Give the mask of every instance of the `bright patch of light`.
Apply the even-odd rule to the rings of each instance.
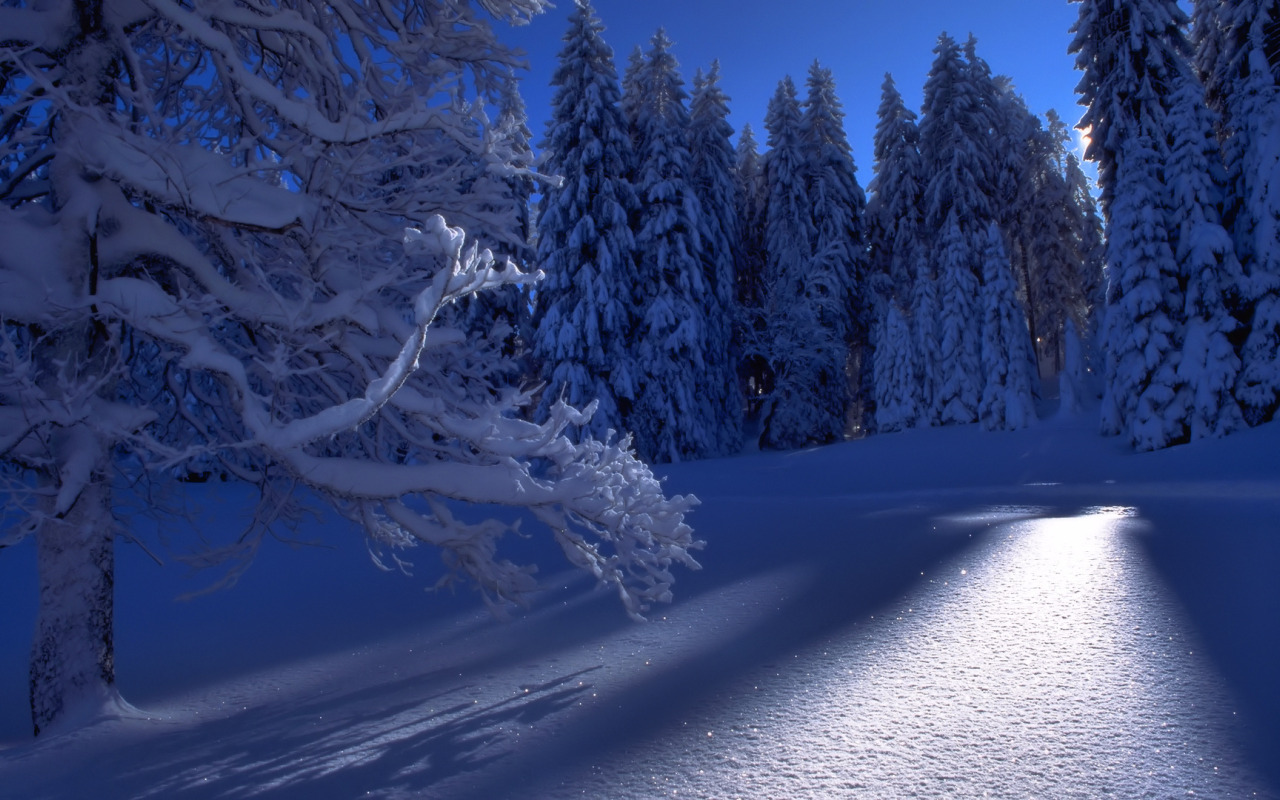
[[[1086,153],[1092,142],[1091,135],[1091,127],[1082,128],[1073,128],[1074,148],[1074,152],[1081,161],[1084,161]]]

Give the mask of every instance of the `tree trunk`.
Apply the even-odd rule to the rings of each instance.
[[[39,582],[39,606],[30,664],[30,702],[35,735],[70,712],[102,704],[114,695],[113,598],[114,572],[114,543],[111,527],[108,484],[101,477],[89,481],[70,510],[61,517],[49,515],[36,535]]]

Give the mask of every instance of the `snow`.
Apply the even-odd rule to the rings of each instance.
[[[30,740],[25,708],[25,661],[36,599],[32,542],[0,550],[0,794],[22,798],[375,797],[901,797],[1132,797],[1143,796],[1280,797],[1280,693],[1273,682],[1280,656],[1277,519],[1280,515],[1280,424],[1143,455],[1096,434],[1089,413],[993,434],[971,426],[915,430],[813,449],[674,465],[665,469],[668,493],[696,493],[703,502],[691,519],[707,544],[701,572],[679,572],[674,603],[634,625],[612,597],[575,573],[541,576],[548,590],[532,609],[505,623],[492,619],[468,592],[423,594],[438,572],[421,552],[412,578],[371,568],[358,535],[325,516],[300,532],[318,547],[267,546],[235,588],[178,602],[172,598],[211,582],[156,563],[126,540],[118,548],[118,686],[129,704]],[[177,496],[214,541],[236,537],[253,505],[239,485],[184,485]],[[560,564],[547,537],[505,542],[517,558]],[[145,507],[126,509],[140,538],[154,546],[157,535]],[[186,538],[168,521],[163,531],[177,550]]]

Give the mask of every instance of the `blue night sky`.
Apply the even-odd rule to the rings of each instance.
[[[909,107],[918,113],[922,87],[939,33],[945,31],[962,43],[971,32],[978,38],[978,52],[996,73],[1010,76],[1032,111],[1041,115],[1052,107],[1072,126],[1081,117],[1074,90],[1079,78],[1067,49],[1078,6],[1061,0],[785,0],[596,0],[594,4],[621,73],[635,44],[648,49],[648,40],[660,25],[671,37],[687,88],[696,69],[720,59],[723,89],[731,96],[731,121],[737,129],[750,122],[764,151],[763,115],[780,78],[790,73],[803,95],[806,72],[815,58],[833,71],[846,115],[845,124],[863,187],[872,177],[872,141],[884,72],[891,72]],[[527,51],[531,68],[521,85],[536,141],[542,138],[550,106],[549,82],[574,0],[558,0],[557,6],[525,28],[501,30],[502,39]]]

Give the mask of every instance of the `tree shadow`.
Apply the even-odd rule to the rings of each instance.
[[[1243,745],[1270,785],[1280,794],[1280,660],[1280,499],[1225,498],[1216,502],[1162,497],[1160,501],[1140,504],[1142,516],[1152,523],[1152,533],[1139,537],[1153,565],[1186,612],[1215,665],[1229,683],[1250,733]]]

